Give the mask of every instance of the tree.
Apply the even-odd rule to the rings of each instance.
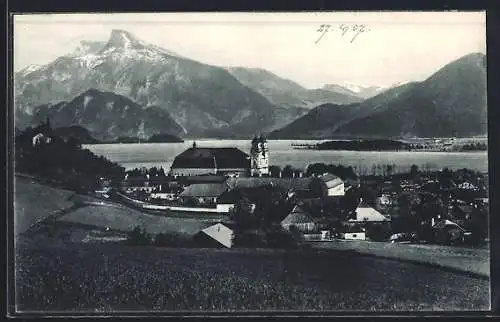
[[[287,165],[283,168],[282,175],[284,177],[285,177],[289,178],[293,176],[294,172],[294,170],[291,165]]]
[[[390,224],[386,223],[374,223],[370,225],[369,225],[366,230],[367,237],[368,237],[373,241],[385,241],[390,237],[391,233],[391,231]]]
[[[231,213],[231,218],[234,222],[236,230],[242,231],[250,229],[256,229],[259,225],[259,219],[256,215],[252,210],[252,202],[248,198],[244,197],[235,203],[235,205]]]
[[[410,169],[410,177],[413,179],[418,175],[419,171],[419,169],[417,165],[413,164]]]
[[[269,168],[270,176],[273,177],[279,177],[280,171],[281,173],[281,169],[280,167],[275,165],[271,165]]]
[[[309,176],[317,175],[321,175],[329,171],[329,167],[326,164],[322,163],[309,164],[306,170],[306,175]]]
[[[371,205],[375,205],[377,196],[377,194],[376,190],[368,186],[365,186],[361,188],[361,195],[363,199],[367,204]]]
[[[439,176],[438,178],[441,185],[447,188],[451,187],[452,185],[452,180],[454,175],[453,171],[452,171],[445,167],[439,174]]]
[[[392,176],[394,168],[395,167],[391,164],[387,164],[386,167],[386,172],[387,176]]]

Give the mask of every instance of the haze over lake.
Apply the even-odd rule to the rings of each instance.
[[[396,172],[408,171],[412,164],[419,166],[422,170],[437,170],[447,167],[451,169],[467,168],[483,172],[488,172],[488,159],[486,151],[474,152],[428,152],[346,151],[308,150],[292,149],[291,143],[308,144],[313,144],[321,141],[301,140],[268,140],[270,155],[270,164],[283,167],[288,164],[296,168],[305,169],[308,164],[319,162],[331,164],[338,164],[355,168],[361,174],[372,172],[372,166],[377,165],[394,164]],[[174,159],[177,155],[193,145],[193,140],[187,140],[182,143],[155,143],[133,144],[111,144],[89,145],[83,146],[98,155],[102,155],[128,169],[144,167],[162,166],[165,170],[169,169]],[[250,149],[250,140],[214,140],[196,139],[196,147],[237,147],[248,154]]]

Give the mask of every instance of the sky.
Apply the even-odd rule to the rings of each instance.
[[[34,14],[14,16],[14,70],[18,71],[32,64],[43,65],[73,51],[81,40],[108,40],[112,29],[126,30],[141,39],[203,63],[224,67],[237,66],[266,69],[280,76],[294,81],[308,88],[317,88],[327,84],[338,84],[349,83],[367,86],[388,86],[401,82],[423,80],[446,64],[469,53],[478,52],[486,53],[486,37],[485,12],[332,12],[274,13],[183,13],[87,14]]]

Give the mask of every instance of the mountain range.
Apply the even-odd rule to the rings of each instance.
[[[486,74],[486,55],[479,53],[472,53],[448,64],[422,82],[412,82],[391,88],[360,103],[346,105],[326,104],[317,107],[298,119],[281,129],[274,131],[269,136],[273,138],[329,138],[378,137],[382,138],[393,137],[439,137],[483,135],[487,133]]]
[[[363,101],[362,97],[347,89],[340,86],[336,88],[307,89],[296,83],[290,80],[282,78],[264,69],[256,68],[231,67],[227,69],[238,81],[267,98],[273,104],[282,107],[298,107],[310,109],[324,103],[346,104]]]
[[[240,82],[227,69],[200,63],[154,45],[146,43],[124,30],[113,30],[108,41],[82,41],[74,52],[67,54],[44,66],[30,66],[15,74],[16,127],[22,128],[35,122],[34,112],[37,106],[49,104],[56,105],[63,101],[70,101],[90,89],[113,93],[127,97],[143,107],[154,106],[169,113],[174,120],[182,127],[184,136],[200,136],[213,135],[217,136],[240,135],[246,136],[279,128],[307,112],[301,105],[295,106],[274,105],[267,98]],[[307,102],[311,105],[322,102],[331,92],[311,93],[318,98],[309,98]],[[120,134],[124,135],[135,128],[131,128]],[[75,120],[78,124],[87,122]]]
[[[113,29],[107,41],[83,40],[74,51],[42,66],[29,66],[16,73],[14,79],[15,111],[15,126],[19,129],[36,124],[49,116],[56,126],[78,125],[87,128],[98,140],[112,140],[122,136],[147,137],[158,132],[184,137],[246,138],[258,133],[270,133],[274,138],[347,136],[366,135],[373,136],[450,134],[459,135],[485,131],[485,69],[474,65],[476,60],[485,59],[476,55],[468,56],[460,63],[453,63],[443,68],[445,76],[439,76],[441,70],[422,83],[410,83],[393,87],[358,86],[347,83],[341,85],[329,84],[317,89],[307,89],[295,82],[283,78],[263,69],[236,67],[221,67],[204,64],[139,39],[127,31]],[[446,125],[441,132],[435,129],[437,123]]]

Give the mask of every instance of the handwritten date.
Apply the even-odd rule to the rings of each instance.
[[[333,31],[339,31],[342,37],[349,35],[351,34],[350,43],[353,43],[358,36],[362,33],[366,32],[370,30],[366,25],[362,24],[341,24],[336,27],[329,24],[322,24],[317,30],[317,32],[321,33],[319,37],[315,42],[317,45],[321,40],[328,32]]]

